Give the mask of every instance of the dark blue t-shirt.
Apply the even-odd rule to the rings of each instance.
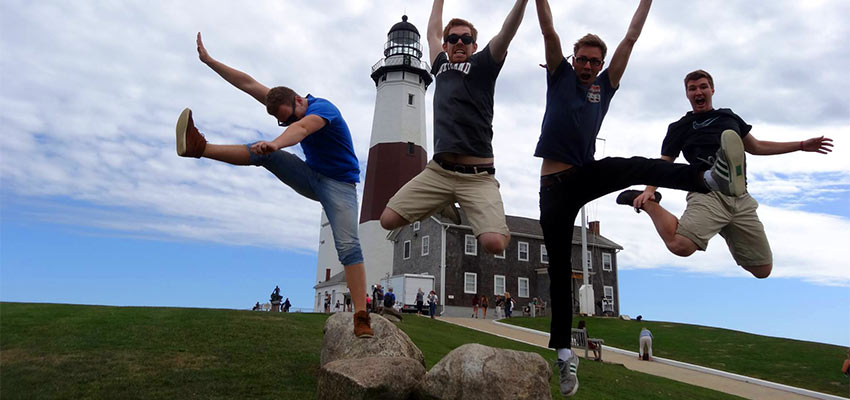
[[[307,94],[308,105],[305,115],[316,115],[324,119],[326,123],[324,127],[309,135],[300,142],[308,166],[323,175],[342,182],[358,183],[360,174],[359,163],[354,151],[351,135],[348,127],[339,110],[330,102],[322,98],[317,98]]]
[[[581,85],[571,64],[564,58],[554,73],[547,72],[547,103],[540,136],[534,156],[580,166],[594,160],[595,142],[611,100],[617,89],[612,87],[607,69],[597,76],[589,87]]]
[[[728,129],[736,131],[742,139],[749,134],[752,126],[748,124],[740,117],[729,109],[723,108],[696,114],[690,111],[679,120],[669,125],[667,134],[662,144],[662,155],[677,158],[680,152],[684,154],[685,159],[691,164],[703,163],[710,165],[709,158],[715,155],[720,146],[720,140],[722,132]]]

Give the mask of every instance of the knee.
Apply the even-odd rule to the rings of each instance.
[[[491,253],[496,254],[501,254],[506,248],[509,241],[509,237],[500,234],[492,233],[485,233],[480,236],[479,240],[486,250]]]
[[[674,240],[671,241],[666,244],[669,250],[674,254],[681,257],[687,257],[693,254],[697,250],[697,246],[693,242],[686,238],[677,235]]]
[[[766,265],[746,267],[743,267],[748,271],[755,277],[759,279],[763,279],[768,277],[772,271],[772,264],[766,264]]]
[[[385,208],[380,218],[380,223],[383,229],[392,230],[408,223],[407,221],[396,212],[389,208]]]

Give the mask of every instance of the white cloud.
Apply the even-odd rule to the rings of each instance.
[[[4,195],[41,203],[41,218],[172,240],[199,240],[314,251],[318,235],[319,204],[302,198],[262,169],[226,166],[215,162],[180,159],[174,153],[173,128],[181,108],[192,106],[200,129],[215,143],[242,143],[278,135],[279,129],[256,101],[234,89],[196,59],[195,33],[201,31],[213,57],[247,72],[266,85],[285,85],[335,101],[351,126],[358,158],[366,161],[375,93],[368,69],[381,57],[387,31],[405,12],[424,35],[430,2],[376,1],[226,2],[178,3],[129,1],[114,3],[4,1],[0,6],[0,174]],[[820,201],[848,201],[850,163],[845,142],[850,124],[848,27],[843,20],[850,6],[841,1],[763,3],[729,1],[722,4],[655,3],[600,135],[599,155],[656,157],[667,125],[688,110],[680,79],[691,69],[706,68],[717,82],[716,106],[731,107],[755,127],[752,133],[762,140],[798,140],[823,134],[835,138],[836,150],[832,155],[799,154],[750,158],[751,192],[764,203],[760,209],[776,258],[775,276],[795,277],[823,284],[850,284],[847,272],[831,261],[841,259],[839,236],[827,232],[848,232],[847,209],[838,216],[801,211]],[[497,85],[494,149],[507,212],[537,218],[539,160],[532,157],[543,113],[546,76],[537,65],[544,57],[533,1],[529,3],[525,19],[515,39]],[[590,205],[591,215],[602,220],[603,233],[626,247],[621,265],[641,269],[671,265],[712,274],[746,274],[734,264],[720,239],[713,240],[707,253],[681,260],[668,253],[646,217],[614,204],[612,194]],[[613,52],[634,11],[635,1],[552,3],[556,26],[567,54],[574,40],[589,31],[600,34]],[[444,17],[462,16],[477,24],[483,44],[498,31],[511,3],[477,0],[446,3]],[[668,191],[663,204],[681,214],[684,196]],[[430,130],[430,89],[427,123]]]

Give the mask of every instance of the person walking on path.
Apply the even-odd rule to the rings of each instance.
[[[479,304],[479,298],[477,294],[473,295],[472,304],[473,311],[472,318],[478,318]]]
[[[235,165],[263,166],[284,183],[306,198],[320,202],[329,220],[340,262],[344,266],[347,285],[355,299],[354,334],[360,338],[371,338],[373,334],[364,300],[366,292],[365,269],[358,237],[358,212],[356,184],[359,180],[360,171],[348,126],[338,109],[330,101],[309,95],[302,97],[289,88],[280,86],[269,89],[249,75],[222,63],[211,57],[203,44],[200,31],[197,35],[197,49],[200,60],[232,85],[259,101],[285,130],[273,141],[261,141],[250,144],[220,145],[209,143],[195,126],[191,109],[186,108],[179,117],[176,130],[176,147],[179,156],[212,159]],[[300,143],[306,161],[283,149]]]
[[[480,302],[480,306],[483,312],[482,318],[485,319],[487,318],[487,311],[489,304],[488,298],[486,295],[482,295]]]
[[[522,20],[527,0],[517,0],[507,16],[500,30],[479,53],[477,30],[470,22],[459,18],[451,19],[446,26],[442,25],[443,0],[434,0],[428,25],[427,34],[432,71],[435,78],[434,105],[434,156],[423,171],[408,182],[390,199],[380,218],[381,226],[388,230],[397,229],[441,210],[456,224],[461,224],[460,215],[454,207],[455,201],[462,207],[474,234],[488,252],[499,254],[506,248],[510,239],[498,183],[496,179],[492,146],[495,83],[506,57],[508,48]]]
[[[418,290],[416,296],[416,303],[417,315],[422,315],[422,311],[424,302],[424,293],[421,288],[418,288]]]
[[[504,305],[505,318],[509,318],[511,317],[514,306],[514,302],[509,292],[505,292]]]
[[[438,300],[438,298],[434,290],[431,290],[427,298],[428,299],[429,311],[430,318],[434,319],[436,314],[436,308]]]
[[[682,153],[687,161],[693,165],[706,165],[726,142],[741,142],[739,169],[735,171],[736,183],[743,192],[734,196],[716,192],[708,193],[691,192],[686,196],[687,204],[683,215],[679,220],[659,204],[660,197],[655,186],[647,186],[644,191],[626,190],[618,196],[617,203],[630,206],[646,211],[669,251],[681,257],[688,257],[698,250],[705,251],[710,239],[719,233],[725,240],[736,263],[757,278],[766,278],[771,274],[773,264],[772,253],[764,228],[756,212],[759,203],[746,192],[746,168],[744,152],[756,155],[772,155],[800,151],[826,154],[832,151],[832,139],[821,136],[797,142],[775,142],[756,139],[751,132],[752,126],[727,108],[713,109],[712,98],[715,92],[713,77],[705,70],[696,70],[686,75],[684,82],[687,97],[692,109],[678,121],[670,124],[661,149],[661,160],[672,162]]]

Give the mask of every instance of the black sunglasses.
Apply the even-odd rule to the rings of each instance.
[[[294,96],[293,99],[291,109],[292,111],[289,117],[288,117],[286,121],[278,121],[278,125],[281,127],[286,127],[294,123],[298,120],[295,113],[296,102]]]
[[[446,42],[452,44],[456,44],[460,39],[464,45],[468,45],[474,42],[474,40],[472,36],[467,34],[462,35],[452,34],[451,34],[446,37]]]

